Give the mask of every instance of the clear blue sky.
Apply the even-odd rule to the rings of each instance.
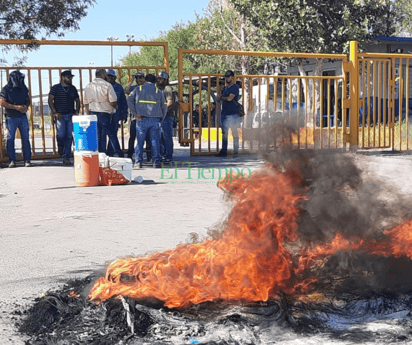
[[[80,30],[73,33],[67,33],[63,40],[106,40],[110,36],[119,37],[119,40],[127,40],[126,35],[134,35],[134,41],[145,41],[158,36],[161,31],[168,31],[177,22],[195,21],[195,11],[200,15],[210,0],[183,0],[167,1],[163,0],[153,1],[125,0],[99,0],[96,4],[88,10],[88,15],[80,23]],[[83,46],[79,48],[72,46],[67,47],[57,46],[42,46],[38,52],[28,54],[27,66],[88,66],[91,61],[96,66],[110,66],[111,60],[111,50],[109,46],[103,47],[93,47]],[[113,47],[113,53],[115,62],[128,53],[129,47]],[[4,56],[9,63],[13,60],[10,56]]]

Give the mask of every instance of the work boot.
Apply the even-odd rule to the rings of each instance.
[[[16,166],[16,162],[14,161],[10,161],[9,165],[7,166],[10,168],[15,168]]]
[[[220,150],[219,154],[215,155],[215,157],[226,157],[227,156],[227,152],[221,151]]]

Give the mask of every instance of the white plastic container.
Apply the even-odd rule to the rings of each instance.
[[[132,177],[132,161],[130,158],[112,157],[108,157],[108,163],[107,167],[108,167],[120,173],[126,178],[130,181],[132,180],[131,175]]]
[[[109,159],[110,157],[105,154],[100,152],[99,155],[99,166],[102,167],[108,167],[109,165]]]

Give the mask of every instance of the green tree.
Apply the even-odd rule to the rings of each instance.
[[[195,39],[194,35],[195,27],[195,23],[178,23],[174,25],[172,29],[165,33],[161,33],[160,37],[153,40],[155,42],[167,42],[169,50],[170,80],[176,80],[178,76],[178,49],[188,49],[195,48]],[[129,54],[123,58],[121,60],[122,65],[129,66],[158,66],[163,65],[164,59],[163,48],[159,47],[150,47],[146,46],[141,48],[138,53]],[[196,72],[197,65],[193,60],[190,59],[185,62],[184,66],[185,70],[189,69],[190,72]],[[128,80],[122,80],[123,84]]]
[[[399,35],[406,36],[404,35],[411,36],[412,34],[412,2],[409,0],[395,0],[393,3],[395,14],[396,12],[397,24],[397,34]]]
[[[321,53],[331,54],[348,52],[348,41],[353,40],[363,42],[377,36],[394,34],[396,18],[391,0],[348,0],[344,1],[334,0],[279,0],[275,2],[271,0],[229,0],[239,14],[245,16],[248,22],[259,29],[262,36],[267,40],[268,48],[275,51]],[[324,60],[319,58],[316,62],[315,76],[321,76]],[[316,110],[319,106],[319,93],[320,82],[315,82],[316,96],[315,95]],[[301,75],[306,75],[303,67],[304,61],[296,61]],[[310,99],[306,103],[310,108]],[[303,80],[304,87],[306,82]]]
[[[348,51],[348,42],[353,39],[362,42],[376,36],[394,34],[395,20],[390,0],[350,0],[344,1],[332,0],[279,0],[275,2],[268,0],[230,0],[234,7],[241,15],[245,15],[248,21],[260,30],[262,36],[267,39],[269,48],[276,51],[295,52],[328,53],[342,53]]]
[[[31,0],[7,1],[0,1],[0,37],[4,39],[24,39],[29,40],[42,39],[51,35],[64,36],[65,32],[79,29],[79,21],[88,14],[86,10],[96,2],[96,0]]]
[[[225,0],[211,0],[207,7],[203,12],[203,16],[199,16],[196,25],[196,41],[203,43],[201,49],[224,50],[249,51],[265,50],[267,46],[265,38],[261,36],[256,27],[246,20],[246,17],[235,10],[232,5]],[[224,73],[226,69],[231,69],[238,73],[245,75],[262,73],[267,59],[257,58],[244,55],[240,56],[226,55],[197,56],[197,59],[201,60],[199,72],[210,73]],[[244,101],[245,109],[249,109],[249,96],[251,88],[250,80],[246,79],[242,90]]]

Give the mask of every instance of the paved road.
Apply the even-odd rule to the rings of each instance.
[[[22,344],[24,339],[15,332],[10,313],[16,305],[31,303],[33,298],[73,277],[83,277],[97,269],[103,269],[105,264],[116,258],[172,248],[185,241],[192,232],[205,236],[209,228],[225,218],[227,209],[222,198],[223,192],[215,186],[218,178],[206,180],[202,178],[201,169],[235,167],[254,170],[263,163],[255,156],[242,156],[238,158],[190,157],[188,148],[176,148],[176,167],[168,170],[154,169],[148,166],[133,172],[132,178],[143,176],[143,184],[132,183],[124,186],[98,187],[75,187],[73,167],[63,167],[60,159],[34,162],[33,168],[0,169],[0,217],[1,221],[0,244],[1,267],[0,290],[0,344]],[[359,164],[405,193],[412,193],[412,181],[410,175],[412,164],[412,156],[387,156],[381,154],[374,156],[355,156]],[[188,162],[192,163],[193,168],[188,168]]]
[[[133,171],[132,178],[142,176],[145,181],[141,184],[133,183],[122,186],[100,187],[75,187],[74,167],[64,167],[59,159],[44,161],[35,161],[32,168],[19,167],[14,169],[4,168],[0,170],[0,217],[1,221],[0,246],[1,265],[0,292],[0,344],[20,344],[22,340],[16,336],[11,324],[10,313],[15,304],[20,305],[31,302],[33,298],[65,282],[68,278],[83,277],[116,258],[173,248],[186,240],[192,231],[205,236],[208,229],[225,216],[227,211],[222,198],[223,192],[216,187],[217,177],[205,181],[199,173],[205,168],[237,167],[254,169],[262,163],[253,156],[242,156],[238,158],[190,157],[188,148],[176,148],[176,166],[168,170],[154,169],[150,166]],[[210,177],[205,169],[204,177]],[[190,161],[192,168],[187,168]]]

